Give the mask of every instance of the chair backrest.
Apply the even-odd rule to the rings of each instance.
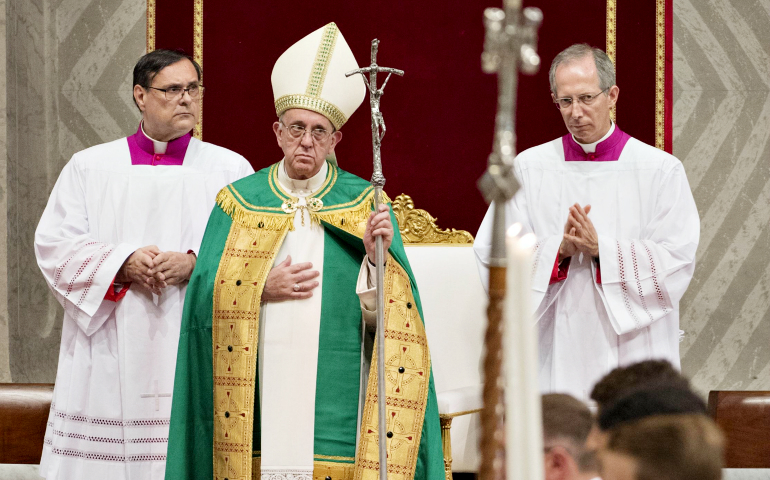
[[[421,298],[432,362],[437,393],[463,387],[481,384],[483,341],[486,326],[485,307],[487,303],[486,295],[480,281],[473,252],[472,245],[408,245],[406,252],[415,275]]]
[[[438,228],[434,217],[424,210],[414,208],[411,197],[401,194],[394,199],[392,205],[405,244],[406,252],[415,275],[421,297],[436,389],[440,398],[443,391],[450,396],[465,387],[480,388],[482,381],[482,359],[486,322],[485,310],[487,303],[487,297],[480,280],[472,247],[473,237],[468,231]],[[455,417],[452,423],[451,447],[452,467],[453,472],[478,472],[478,439],[479,423],[478,414]]]
[[[770,468],[770,391],[710,391],[708,401],[709,413],[725,434],[727,442],[725,456],[725,468]]]
[[[54,384],[22,384],[6,383],[0,385],[0,464],[39,464],[44,442],[44,437],[53,394]]]
[[[486,326],[485,309],[487,298],[479,277],[471,244],[459,245],[430,245],[406,244],[406,251],[416,279],[422,303],[428,341],[430,348],[434,378],[437,394],[465,387],[481,386],[482,382],[484,337]],[[452,423],[451,448],[453,461],[451,469],[455,472],[477,472],[479,463],[478,450],[479,419],[478,414],[456,417]]]

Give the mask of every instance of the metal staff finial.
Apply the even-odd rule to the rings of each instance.
[[[500,381],[502,371],[503,305],[506,291],[505,204],[519,189],[512,170],[515,153],[515,105],[518,68],[527,73],[536,73],[540,64],[540,59],[536,52],[537,30],[542,20],[542,13],[539,9],[530,7],[521,11],[521,0],[504,0],[504,9],[487,8],[484,13],[484,23],[486,31],[484,50],[482,54],[482,70],[486,73],[497,73],[499,86],[495,136],[493,150],[488,159],[488,169],[479,181],[479,188],[489,204],[494,202],[492,240],[490,257],[488,323],[485,339],[486,350],[484,361],[484,386],[483,393],[484,407],[481,413],[481,435],[480,444],[481,456],[479,480],[501,480],[505,478],[505,448],[503,444],[503,394]]]
[[[370,66],[347,72],[346,77],[361,73],[370,93],[373,157],[373,171],[371,182],[375,190],[375,211],[377,211],[381,202],[382,190],[385,184],[385,178],[382,172],[380,148],[386,129],[383,116],[380,110],[380,99],[384,93],[384,89],[392,74],[403,76],[404,72],[397,69],[378,66],[376,62],[379,40],[373,39],[371,45],[371,62]],[[384,270],[385,258],[383,250],[382,237],[377,235],[375,248],[376,280],[377,338],[378,411],[379,463],[379,474],[380,480],[387,480],[387,431],[385,377],[384,320]],[[382,72],[389,73],[381,87],[377,89],[377,75]]]
[[[376,60],[378,51],[379,39],[373,39],[371,45],[371,66],[351,71],[344,74],[348,77],[357,74],[361,74],[365,82],[370,93],[370,98],[372,129],[373,155],[374,170],[371,182],[373,186],[383,188],[385,183],[385,179],[382,173],[382,168],[380,150],[381,142],[386,132],[384,119],[380,110],[380,99],[384,93],[384,89],[392,74],[403,76],[404,70],[378,66]],[[389,73],[382,85],[378,90],[377,85],[377,73]],[[370,75],[367,80],[367,72]]]

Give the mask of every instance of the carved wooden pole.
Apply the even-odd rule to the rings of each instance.
[[[482,68],[485,73],[497,73],[499,86],[495,136],[493,150],[488,159],[488,169],[479,181],[479,187],[488,202],[493,203],[493,227],[489,274],[489,289],[488,324],[485,337],[484,380],[483,396],[484,407],[481,413],[481,463],[479,473],[479,480],[501,480],[505,478],[504,464],[505,460],[503,417],[504,412],[502,367],[503,347],[503,306],[506,290],[505,204],[516,192],[518,185],[512,170],[515,153],[515,127],[514,123],[517,77],[519,67],[526,73],[536,73],[541,61],[535,50],[537,29],[542,21],[542,14],[539,9],[530,7],[521,12],[521,0],[505,0],[503,9],[489,8],[484,11],[484,22],[486,30],[485,46],[482,56]]]

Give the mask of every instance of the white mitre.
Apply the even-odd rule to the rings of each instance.
[[[366,95],[366,87],[360,74],[345,78],[345,73],[359,68],[352,51],[334,23],[330,23],[298,41],[283,53],[275,63],[271,76],[275,105],[278,116],[289,109],[298,108],[314,111],[327,117],[336,129],[340,129],[360,105]]]

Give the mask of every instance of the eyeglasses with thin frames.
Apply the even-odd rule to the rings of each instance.
[[[611,87],[607,87],[607,88],[598,93],[594,94],[583,94],[576,97],[578,102],[583,105],[591,105],[596,99],[600,95],[607,92]],[[558,109],[565,109],[570,108],[573,104],[573,97],[564,97],[562,98],[558,98],[553,101]]]
[[[177,101],[187,92],[191,99],[196,100],[204,95],[204,87],[201,85],[192,85],[184,89],[182,86],[173,86],[166,88],[160,88],[149,86],[145,88],[156,90],[164,93],[166,100],[171,101]]]
[[[322,143],[328,140],[331,134],[328,130],[318,128],[310,130],[303,126],[294,124],[287,126],[281,120],[280,123],[288,132],[293,139],[299,139],[303,137],[306,132],[310,133],[312,139],[318,143]]]

